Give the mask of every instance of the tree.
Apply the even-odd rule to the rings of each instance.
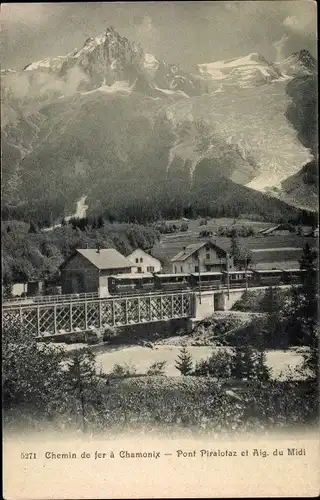
[[[316,344],[315,334],[317,323],[317,310],[318,306],[317,293],[317,271],[316,267],[317,255],[315,251],[310,248],[309,244],[305,245],[302,256],[300,260],[300,269],[304,271],[301,277],[301,284],[297,286],[293,286],[291,290],[291,302],[287,312],[288,326],[291,331],[292,340],[297,344],[310,346]]]
[[[265,363],[265,355],[264,351],[252,348],[249,344],[244,344],[246,345],[236,348],[234,357],[232,362],[231,371],[231,377],[238,379],[256,380],[260,382],[269,380],[269,370]]]
[[[230,352],[222,349],[212,353],[208,359],[199,361],[196,365],[195,369],[193,374],[199,376],[211,376],[219,379],[221,378],[226,379],[230,378],[231,373],[232,355]]]
[[[97,228],[101,228],[104,227],[104,220],[102,215],[100,215],[97,220]]]
[[[260,308],[261,312],[267,313],[265,319],[262,323],[262,328],[265,345],[269,347],[282,347],[288,345],[288,340],[284,323],[284,315],[285,299],[284,292],[280,289],[276,287],[269,287],[266,291],[260,303]]]
[[[192,358],[190,354],[185,346],[184,345],[181,349],[176,361],[175,366],[180,372],[183,375],[190,375],[192,371]]]
[[[230,251],[230,255],[234,258],[234,262],[235,261],[239,260],[241,256],[241,252],[240,248],[239,241],[236,230],[234,228],[231,232],[231,238]]]
[[[2,341],[3,355],[3,375],[2,379],[3,401],[4,410],[18,409],[23,411],[21,417],[26,413],[34,415],[51,416],[56,412],[64,412],[67,402],[64,382],[65,374],[62,368],[62,363],[64,359],[64,352],[60,349],[37,343],[33,334],[27,328],[4,328]]]
[[[95,410],[101,410],[103,406],[103,395],[101,389],[101,379],[97,376],[95,358],[94,354],[92,352],[85,349],[81,349],[74,352],[67,364],[67,383],[68,391],[75,399],[76,412],[80,411],[82,420],[83,431],[86,432],[88,418],[88,414]]]
[[[32,233],[38,233],[39,231],[39,230],[37,226],[34,222],[31,221],[29,229],[29,231],[27,232]]]
[[[91,225],[92,229],[96,229],[97,227],[97,222],[96,217],[93,217],[92,226]]]
[[[318,298],[317,275],[317,253],[311,249],[310,245],[306,243],[300,262],[300,269],[305,271],[302,277],[302,282],[301,286],[297,288],[295,296],[300,292],[300,299],[299,306],[296,311],[296,319],[301,331],[301,337],[310,350],[305,359],[306,368],[310,370],[316,379],[319,370],[318,361],[318,342],[319,338],[318,319]]]
[[[3,285],[3,294],[4,298],[8,298],[12,297],[12,286],[9,282],[5,282]]]

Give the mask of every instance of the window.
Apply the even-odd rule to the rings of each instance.
[[[138,273],[141,273],[142,272],[142,268],[140,267],[138,267],[137,270]]]
[[[195,272],[199,272],[199,266],[195,266]]]
[[[209,260],[210,258],[210,253],[207,253],[206,255],[206,259]]]
[[[181,274],[183,271],[183,266],[181,266]]]
[[[136,257],[135,262],[138,263],[139,261],[138,257],[137,259]]]
[[[177,273],[177,266],[174,266],[174,272]]]
[[[154,266],[148,266],[147,268],[147,272],[154,272]]]
[[[143,258],[140,258],[140,263],[142,263],[143,262]]]

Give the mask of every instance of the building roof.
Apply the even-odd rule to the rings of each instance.
[[[126,279],[144,279],[149,278],[147,279],[153,278],[153,274],[151,273],[120,273],[122,274],[114,275],[110,276],[110,278],[116,278],[117,280]]]
[[[138,248],[137,248],[128,255],[127,256],[128,259],[130,259],[137,251],[142,253],[154,259],[159,261],[160,262],[158,258],[155,257],[149,253],[142,249]]]
[[[276,248],[272,247],[270,248],[266,248],[252,249],[251,251],[252,253],[267,252],[290,251],[297,252],[301,252],[302,250],[302,248],[296,247],[284,247]]]
[[[295,263],[294,267],[299,267],[299,262],[298,262],[302,255],[302,248],[295,248],[285,247],[283,248],[275,248],[265,249],[251,250],[251,254],[252,258],[251,262],[256,265],[266,264],[267,262],[269,268],[275,267],[280,262],[288,262]]]
[[[95,249],[76,249],[76,252],[81,255],[89,261],[97,268],[101,270],[123,268],[132,268],[132,262],[125,257],[116,250],[114,249],[100,249],[99,252]]]
[[[262,274],[276,273],[274,272],[280,273],[284,270],[278,268],[276,269],[258,269],[254,271],[257,273],[264,273]]]
[[[220,250],[223,254],[227,254],[226,250],[212,242],[213,241],[203,241],[203,242],[191,244],[187,246],[184,250],[181,251],[171,259],[171,262],[181,261],[185,261],[187,259],[192,255],[203,247],[209,244],[210,246],[214,247],[218,250]]]
[[[208,271],[210,272],[200,272],[201,276],[214,276],[218,275],[216,276],[222,275],[222,272],[212,272]],[[191,273],[192,276],[198,277],[199,275],[199,273]]]
[[[267,234],[271,233],[276,230],[282,225],[280,224],[277,225],[272,227],[265,228],[259,231],[260,234]]]
[[[154,276],[162,278],[169,277],[184,277],[189,276],[189,273],[158,273]]]
[[[231,270],[227,271],[223,270],[222,273],[225,274],[233,275],[234,273],[234,275],[239,274],[245,274],[247,272],[248,275],[249,274],[253,272],[249,269],[247,269],[247,271],[245,269],[240,269],[242,270]]]
[[[254,266],[254,270],[259,271],[259,270],[263,271],[272,270],[278,269],[276,270],[287,270],[298,269],[299,267],[299,262],[295,260],[290,260],[292,261],[286,261],[264,262],[259,262]]]

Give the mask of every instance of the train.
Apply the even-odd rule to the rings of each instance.
[[[255,270],[250,269],[246,271],[240,270],[193,273],[141,273],[112,275],[108,279],[108,289],[110,295],[128,294],[132,293],[147,292],[167,291],[200,289],[205,290],[242,287],[246,286],[250,287],[286,285],[293,284],[301,282],[302,276],[306,271],[298,269],[279,270],[281,269]]]

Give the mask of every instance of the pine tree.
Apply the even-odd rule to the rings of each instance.
[[[103,396],[100,388],[101,384],[96,372],[95,357],[93,353],[84,349],[81,349],[74,352],[68,366],[67,379],[68,381],[69,391],[79,403],[82,420],[83,431],[86,432],[86,426],[89,411],[100,410],[103,404]]]
[[[97,227],[97,222],[96,217],[94,217],[92,223],[92,229],[96,229]]]
[[[240,259],[241,253],[240,248],[239,241],[236,230],[232,228],[231,235],[230,254],[234,259],[234,261],[236,261]]]
[[[276,287],[269,287],[266,291],[260,303],[260,311],[266,313],[266,320],[262,328],[265,344],[269,347],[280,347],[287,344],[287,337],[285,334],[283,309],[284,307],[284,301],[280,289]]]
[[[183,375],[189,375],[191,374],[193,365],[192,364],[192,358],[190,354],[185,346],[184,345],[181,349],[176,361],[175,366],[180,372]]]
[[[98,218],[97,223],[97,227],[100,228],[104,227],[104,220],[101,214]]]
[[[319,339],[318,316],[318,298],[317,275],[317,253],[311,249],[309,244],[305,244],[300,262],[300,269],[305,271],[302,277],[302,285],[293,289],[294,299],[293,301],[294,305],[294,320],[299,330],[299,337],[303,344],[309,347],[309,352],[305,358],[305,367],[311,371],[312,375],[316,378],[319,370],[318,361],[318,343]]]
[[[231,377],[238,379],[257,380],[255,381],[263,382],[269,380],[269,370],[266,365],[265,358],[265,352],[261,349],[255,349],[248,344],[245,344],[243,347],[236,348],[236,352],[232,362],[231,371]]]
[[[316,334],[318,306],[317,291],[317,271],[316,266],[317,256],[316,252],[312,250],[307,243],[303,250],[302,256],[300,260],[300,269],[305,271],[301,278],[301,284],[297,286],[293,286],[291,290],[291,306],[287,312],[288,320],[288,328],[291,335],[291,339],[293,344],[313,346],[317,345],[317,341]]]
[[[31,221],[29,229],[29,231],[27,232],[32,233],[38,233],[38,229],[37,225],[33,222]]]

